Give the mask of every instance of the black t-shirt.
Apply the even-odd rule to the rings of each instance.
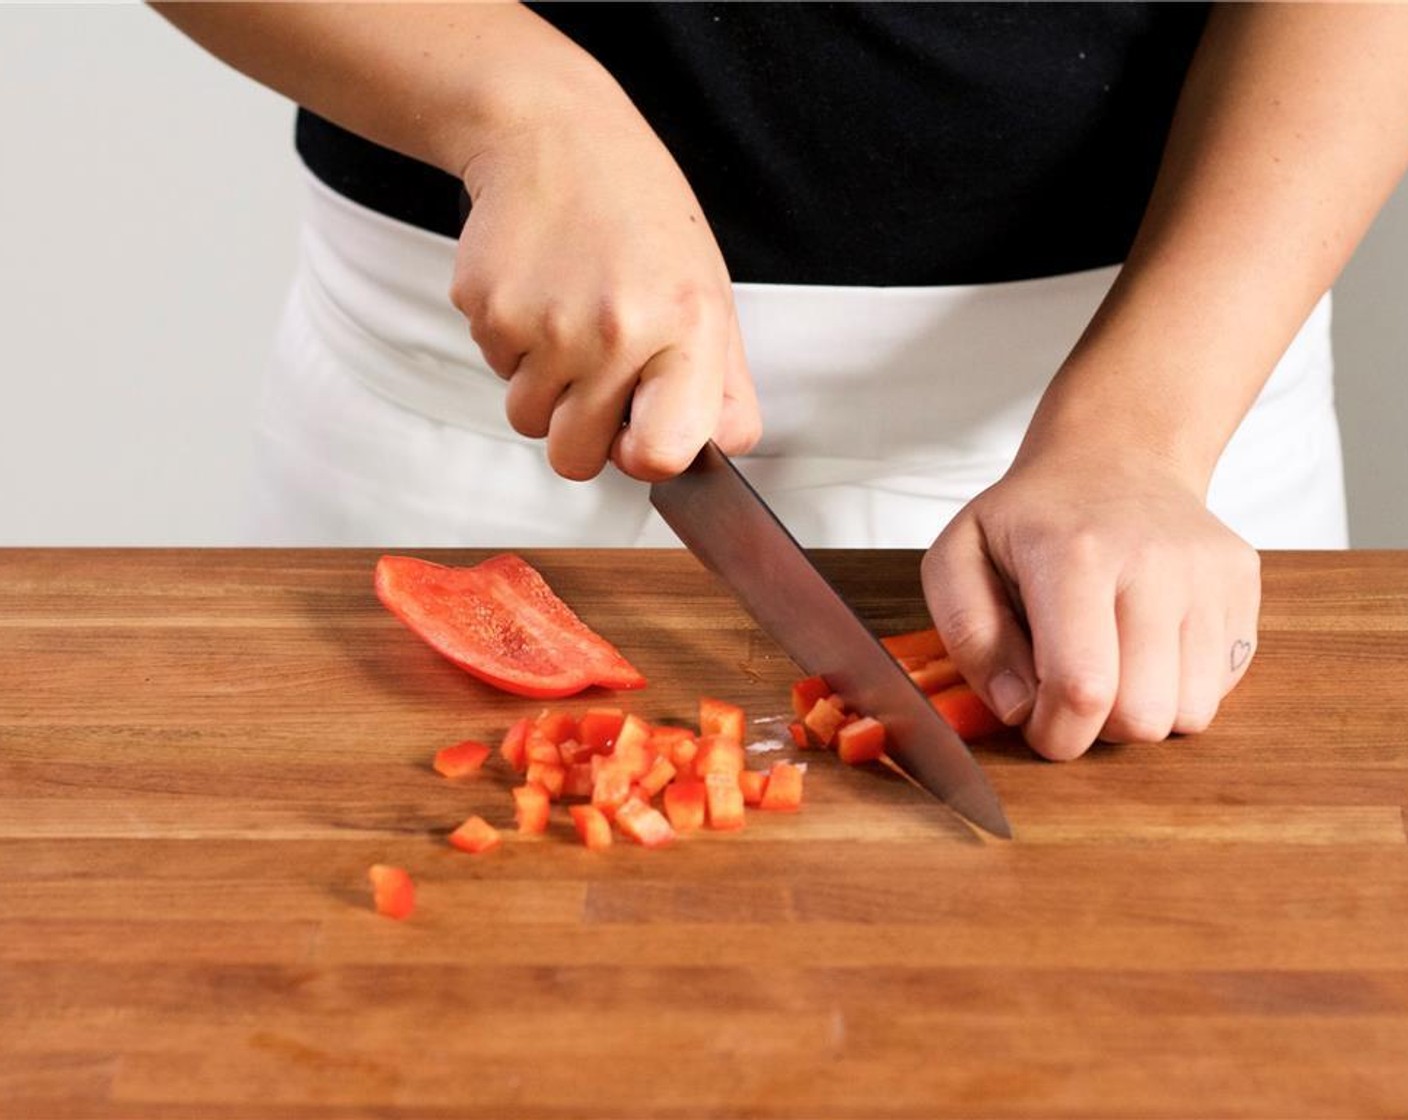
[[[1170,3],[739,3],[540,3],[530,5],[610,70],[676,158],[699,198],[735,281],[859,285],[921,285],[983,283],[1064,273],[1119,262],[1126,254],[1146,204],[1181,84],[1206,19],[1207,5]],[[461,187],[454,177],[358,138],[307,111],[299,112],[297,147],[311,170],[332,188],[371,208],[447,236],[457,236],[463,220]]]

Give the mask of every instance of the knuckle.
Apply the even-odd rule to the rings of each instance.
[[[565,350],[571,346],[575,333],[573,318],[566,307],[559,300],[550,300],[542,309],[539,319],[539,331],[542,338],[552,349]]]
[[[1070,671],[1041,682],[1060,708],[1083,720],[1106,717],[1113,707],[1116,697],[1117,683],[1102,674],[1092,672]]]
[[[1134,710],[1126,710],[1117,706],[1102,733],[1102,738],[1112,742],[1159,742],[1167,738],[1173,729],[1174,713],[1145,708]]]
[[[684,442],[646,439],[633,441],[630,451],[629,469],[631,473],[640,478],[659,479],[672,477],[683,471],[693,459],[696,451]]]
[[[629,302],[619,298],[607,298],[601,301],[596,318],[596,331],[604,352],[614,354],[629,350],[641,332],[641,317],[637,309]]]
[[[1000,635],[1000,623],[996,618],[960,605],[944,611],[942,617],[935,620],[945,646],[957,659],[975,659],[995,643]]]

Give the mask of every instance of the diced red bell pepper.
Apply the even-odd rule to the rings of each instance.
[[[560,798],[564,789],[566,770],[561,764],[530,762],[526,771],[526,782],[540,784],[552,800]]]
[[[438,774],[451,779],[457,779],[479,772],[492,750],[480,741],[466,740],[436,751],[434,758],[433,767]]]
[[[579,737],[578,721],[571,712],[561,709],[545,709],[534,722],[534,729],[555,746],[564,742]]]
[[[666,756],[656,756],[649,769],[638,781],[639,787],[645,791],[647,797],[653,797],[670,784],[678,773],[672,762]]]
[[[710,697],[704,697],[700,699],[699,720],[700,738],[712,736],[725,736],[741,744],[745,740],[746,728],[745,714],[742,708],[734,704]]]
[[[795,811],[800,809],[802,801],[804,772],[800,767],[785,761],[779,761],[773,765],[767,776],[767,781],[759,806],[762,810],[781,811]]]
[[[597,752],[588,744],[569,739],[558,746],[562,765],[569,767],[581,763],[589,763],[591,758],[597,756]]]
[[[675,740],[670,746],[670,759],[680,774],[692,774],[694,770],[694,764],[699,752],[699,740],[690,735]]]
[[[993,735],[1006,729],[1006,725],[987,707],[969,685],[963,684],[940,691],[930,697],[930,702],[961,737],[970,741]]]
[[[612,837],[610,821],[600,810],[591,805],[571,805],[569,812],[574,825],[585,846],[590,850],[598,851],[611,847]]]
[[[562,766],[563,762],[561,751],[557,743],[544,734],[539,728],[535,727],[528,732],[525,744],[525,757],[530,768],[533,764]]]
[[[581,762],[572,764],[566,768],[561,794],[563,798],[591,798],[595,782],[592,766],[588,763]]]
[[[886,742],[884,726],[872,717],[863,717],[838,729],[836,736],[836,750],[839,758],[845,763],[856,765],[879,759],[884,755]]]
[[[633,777],[627,770],[609,761],[599,768],[593,786],[591,797],[591,803],[609,818],[613,818],[617,810],[631,795]]]
[[[703,828],[706,820],[706,788],[703,782],[690,778],[682,778],[673,782],[665,788],[663,795],[664,812],[677,832],[682,833]]]
[[[714,772],[706,775],[704,779],[706,797],[708,826],[713,829],[727,831],[742,829],[745,825],[745,808],[743,796],[736,774]]]
[[[831,695],[833,691],[823,677],[814,675],[795,682],[791,688],[791,701],[793,711],[799,721],[805,718],[817,701]]]
[[[368,874],[373,893],[374,908],[378,914],[397,920],[406,919],[414,912],[416,899],[414,883],[407,871],[399,867],[375,863],[369,869]]]
[[[881,642],[894,658],[899,659],[921,657],[928,659],[943,657],[947,652],[936,629],[930,627],[880,638]]]
[[[499,847],[502,839],[499,831],[478,815],[469,818],[450,834],[449,841],[456,848],[474,854],[486,852]]]
[[[766,771],[745,769],[737,775],[738,783],[746,806],[758,806],[763,798],[764,790],[768,781],[768,775]]]
[[[526,769],[526,742],[528,733],[532,726],[532,720],[525,717],[516,721],[507,731],[500,746],[500,754],[514,771],[521,773]]]
[[[405,556],[382,556],[376,566],[374,585],[379,598],[409,629],[448,660],[497,688],[523,696],[546,698],[572,695],[592,685],[618,689],[641,688],[646,680],[613,645],[590,628],[554,593],[537,571],[515,554],[505,553],[468,568],[452,568]]]
[[[536,834],[545,832],[549,823],[551,797],[548,790],[539,782],[531,780],[524,785],[514,788],[512,792],[515,802],[517,827],[520,833]]]
[[[653,848],[665,846],[675,840],[675,833],[666,817],[646,802],[635,798],[630,798],[616,810],[615,823],[623,833],[644,847]]]
[[[803,724],[818,746],[825,748],[830,747],[833,743],[836,732],[846,720],[846,714],[838,696],[829,696],[816,702],[803,720]]]
[[[622,709],[611,707],[595,707],[587,710],[579,720],[578,729],[578,736],[582,744],[592,752],[602,754],[607,753],[613,745],[625,719],[625,714]]]
[[[652,758],[649,746],[651,738],[650,724],[633,713],[626,716],[609,757],[631,773],[632,778],[638,778],[650,768]]]
[[[697,776],[703,777],[711,773],[724,773],[735,777],[745,768],[745,751],[741,743],[732,737],[720,734],[701,737],[698,741],[698,751],[694,760],[694,771]]]

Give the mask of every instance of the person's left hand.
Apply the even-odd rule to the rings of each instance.
[[[970,503],[941,534],[923,559],[923,585],[930,613],[956,665],[987,704],[1009,725],[1022,727],[1029,744],[1047,759],[1072,759],[1084,753],[1097,738],[1115,742],[1151,741],[1207,728],[1224,696],[1244,674],[1255,645],[1260,596],[1258,553],[1206,510],[1197,488],[1155,457],[1126,449],[1118,454],[1067,451],[1021,456],[1005,477]]]

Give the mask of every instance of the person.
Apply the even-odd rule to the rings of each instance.
[[[311,173],[301,259],[263,411],[263,539],[275,544],[668,544],[641,483],[673,476],[711,439],[732,455],[804,545],[926,547],[921,575],[928,608],[957,665],[991,707],[1045,758],[1073,759],[1097,741],[1153,741],[1206,728],[1254,654],[1260,596],[1258,547],[1342,547],[1347,543],[1328,337],[1330,286],[1408,161],[1408,11],[1389,5],[653,4],[159,5],[160,13],[212,53],[301,105],[298,144]]]

